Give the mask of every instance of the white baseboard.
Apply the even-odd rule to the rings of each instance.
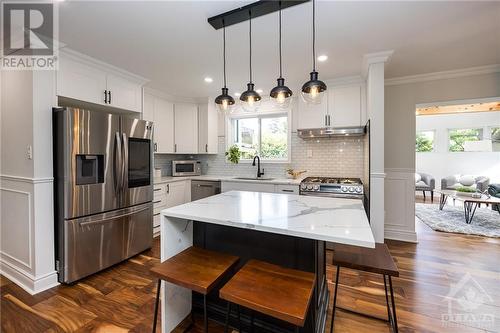
[[[385,239],[395,240],[414,243],[418,243],[417,234],[416,232],[397,230],[386,229],[384,233]]]
[[[10,280],[30,294],[33,295],[54,287],[59,285],[57,271],[53,271],[48,273],[41,276],[36,277],[26,272],[22,271],[6,262],[2,260],[0,262],[0,274],[4,276]]]

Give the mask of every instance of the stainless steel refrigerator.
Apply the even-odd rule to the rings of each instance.
[[[73,108],[54,108],[53,119],[56,235],[56,266],[60,282],[70,283],[108,267],[152,247],[153,200],[152,163],[152,143],[153,123],[116,114]]]

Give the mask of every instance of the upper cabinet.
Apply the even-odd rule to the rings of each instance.
[[[198,153],[198,105],[191,103],[174,103],[174,128],[175,126],[174,135],[175,138],[174,143],[174,152],[186,154],[193,153]]]
[[[205,104],[199,104],[198,121],[198,153],[216,154],[218,151],[218,117],[217,110],[213,102],[210,100]]]
[[[365,125],[366,120],[364,107],[365,93],[364,85],[359,83],[344,85],[332,85],[328,84],[327,96],[324,97],[323,103],[316,105],[308,105],[298,96],[297,125],[297,129],[332,127],[361,126]]]
[[[154,148],[154,153],[174,153],[174,107],[173,103],[169,102],[164,99],[156,97],[150,94],[146,93],[144,95],[144,104],[143,119],[155,122],[154,123],[154,132],[153,136]]]
[[[333,87],[329,92],[329,110],[331,126],[334,127],[357,126],[361,126],[361,86],[346,86],[344,87]]]
[[[145,84],[146,80],[133,74],[124,71],[115,67],[72,51],[66,50],[60,54],[59,64],[59,68],[57,72],[57,95],[70,98],[101,105],[109,106],[135,112],[142,112],[142,86]]]

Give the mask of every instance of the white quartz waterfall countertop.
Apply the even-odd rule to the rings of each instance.
[[[221,194],[162,210],[164,216],[255,230],[304,238],[373,248],[375,244],[372,232],[361,200],[356,199],[330,198],[270,193],[238,191],[230,191]]]

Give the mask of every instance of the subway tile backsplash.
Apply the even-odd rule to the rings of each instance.
[[[286,169],[307,170],[306,176],[334,176],[363,178],[364,160],[364,137],[305,139],[297,137],[296,133],[292,133],[291,148],[291,163],[262,163],[261,167],[265,168],[265,177],[286,177]],[[169,154],[155,155],[155,168],[161,168],[163,176],[172,175],[171,161],[177,159],[197,159],[202,161],[202,174],[234,176],[255,176],[256,168],[249,163],[240,162],[239,164],[233,164],[226,161],[225,154],[226,147],[224,137],[219,137],[219,153],[212,155],[183,155]]]

